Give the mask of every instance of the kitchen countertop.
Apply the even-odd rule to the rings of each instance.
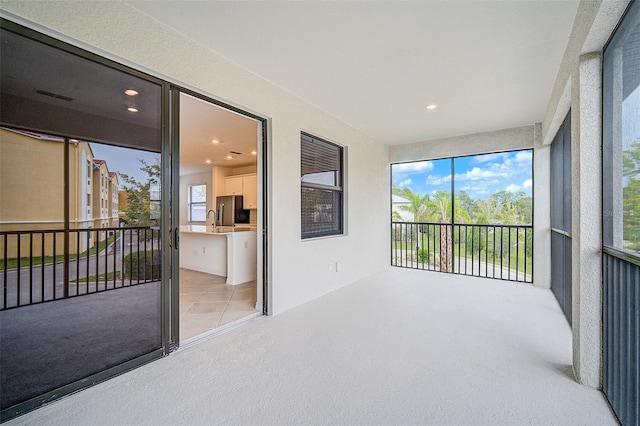
[[[179,227],[180,232],[198,234],[208,234],[227,235],[242,232],[256,231],[257,227],[254,225],[242,225],[233,227],[229,226],[218,226],[214,227],[210,225],[183,225]]]

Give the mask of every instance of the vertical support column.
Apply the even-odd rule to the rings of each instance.
[[[572,185],[573,189],[572,210],[572,294],[573,365],[577,380],[584,385],[601,388],[602,340],[602,260],[601,256],[602,238],[602,82],[601,73],[602,55],[598,54],[581,55],[576,78],[573,78],[572,101]]]
[[[534,284],[536,287],[549,289],[551,286],[551,235],[550,206],[551,202],[550,195],[551,182],[550,171],[551,167],[550,152],[551,150],[550,145],[543,145],[542,136],[542,127],[539,122],[534,128],[535,129],[533,159],[534,210],[533,214],[534,250],[533,270]]]

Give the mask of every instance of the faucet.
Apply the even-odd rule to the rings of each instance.
[[[209,216],[212,212],[213,214],[213,219],[212,226],[216,226],[216,214],[215,210],[211,209],[207,212],[207,214],[206,218],[209,219]]]

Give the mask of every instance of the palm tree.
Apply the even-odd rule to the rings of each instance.
[[[451,214],[451,194],[445,191],[437,191],[434,195],[429,205],[431,214],[430,215],[432,221],[441,223],[440,228],[440,270],[443,272],[448,272],[452,269],[453,237],[453,229],[450,224]]]
[[[422,195],[413,193],[410,188],[400,188],[394,185],[393,190],[393,194],[401,197],[408,201],[409,205],[400,205],[398,208],[403,211],[407,211],[413,215],[413,222],[422,222],[427,209],[427,203],[429,202],[429,198],[428,194]]]
[[[413,222],[420,223],[426,219],[425,215],[427,212],[427,206],[429,202],[429,198],[428,193],[424,195],[413,193],[410,188],[400,188],[394,185],[392,189],[393,194],[399,196],[408,201],[408,204],[397,206],[400,210],[408,212],[413,215]],[[420,249],[418,235],[419,237],[418,227],[416,226],[414,231],[411,234],[411,240],[415,241],[415,249],[416,255],[418,254]]]

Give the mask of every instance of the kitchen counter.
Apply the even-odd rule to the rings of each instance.
[[[254,225],[236,225],[235,227],[227,226],[196,225],[181,225],[179,231],[184,233],[207,234],[227,234],[241,232],[245,232],[256,231],[257,227]]]
[[[208,225],[184,225],[179,227],[180,235],[179,245],[180,259],[180,267],[216,275],[227,276],[226,284],[234,285],[255,280],[257,275],[257,234],[255,226],[215,227]]]

